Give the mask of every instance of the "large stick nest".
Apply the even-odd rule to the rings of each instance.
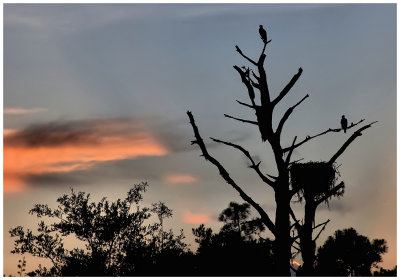
[[[311,161],[306,163],[296,163],[292,164],[290,168],[291,184],[293,189],[299,189],[298,195],[300,202],[304,196],[307,200],[307,197],[317,199],[321,197],[328,191],[335,186],[337,170],[336,170],[335,166],[326,162],[315,162]]]

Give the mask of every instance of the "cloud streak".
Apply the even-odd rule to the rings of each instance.
[[[199,179],[189,174],[169,174],[164,176],[164,180],[169,183],[176,184],[187,184],[194,183],[199,181]]]
[[[195,214],[188,210],[185,210],[183,214],[183,220],[185,223],[192,224],[199,224],[208,222],[212,220],[211,216],[207,214],[203,213],[201,213]]]
[[[41,113],[47,111],[46,109],[42,108],[27,108],[15,107],[11,107],[9,108],[4,108],[4,114],[9,115],[25,115]]]
[[[171,152],[142,122],[131,119],[103,119],[99,120],[89,120],[77,122],[55,122],[31,126],[23,130],[7,132],[4,137],[4,192],[24,191],[24,180],[29,177],[53,173],[65,173],[80,170],[86,170],[101,162],[148,156],[165,156]]]

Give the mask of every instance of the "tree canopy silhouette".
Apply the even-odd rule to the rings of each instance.
[[[374,239],[371,241],[365,236],[358,234],[354,227],[342,230],[337,230],[334,235],[329,237],[324,244],[318,249],[316,274],[322,276],[372,276],[371,268],[377,268],[377,263],[382,261],[381,255],[387,251],[386,241],[383,239]]]
[[[266,230],[260,219],[250,219],[250,205],[246,203],[242,204],[231,202],[228,208],[224,209],[219,216],[219,220],[224,223],[219,232],[213,233],[212,228],[206,228],[203,223],[199,227],[192,229],[195,239],[199,246],[196,253],[195,260],[197,271],[197,275],[208,276],[269,276],[273,275],[275,265],[272,251],[273,243],[270,239],[261,237],[261,233]]]
[[[183,240],[183,232],[176,236],[171,230],[163,231],[163,220],[171,216],[172,212],[163,202],[154,203],[151,208],[141,207],[140,203],[143,199],[143,194],[148,186],[147,182],[134,185],[125,198],[110,203],[105,197],[99,202],[90,202],[90,195],[72,190],[70,195],[64,195],[57,199],[58,206],[55,210],[44,204],[37,204],[29,212],[40,218],[47,218],[39,222],[36,234],[31,230],[19,226],[10,230],[11,237],[16,237],[13,253],[23,254],[28,253],[34,256],[49,259],[52,264],[51,268],[41,267],[29,273],[30,276],[113,276],[136,275],[174,275],[185,274],[185,266],[178,260],[189,253]],[[63,242],[66,236],[73,236],[84,243],[84,248],[66,249]],[[158,218],[158,222],[149,223],[149,218],[154,215]]]
[[[35,205],[30,212],[48,220],[39,222],[37,234],[20,226],[10,230],[11,235],[16,238],[13,253],[23,254],[23,258],[18,263],[18,276],[41,276],[271,276],[275,274],[276,259],[274,255],[276,242],[265,237],[265,227],[259,218],[252,218],[250,205],[246,203],[240,204],[232,201],[219,215],[219,219],[223,224],[217,233],[203,224],[191,230],[199,247],[194,255],[183,241],[183,232],[176,236],[171,230],[165,232],[162,225],[164,219],[172,215],[172,211],[162,202],[155,203],[149,208],[139,206],[147,184],[142,182],[132,188],[125,199],[119,199],[111,204],[105,197],[98,203],[88,201],[91,195],[81,192],[77,193],[72,190],[70,195],[64,195],[58,199],[58,207],[54,210],[43,204]],[[358,276],[371,275],[371,270],[381,259],[381,255],[387,251],[386,242],[382,239],[375,239],[371,241],[351,228],[334,233],[318,251],[316,271],[314,275],[333,276]],[[26,262],[24,253],[48,259],[53,263],[49,268],[40,266],[36,270],[26,273]],[[63,245],[66,236],[72,236],[81,240],[85,246],[68,249]],[[397,270],[386,270],[382,268],[373,275],[395,275]],[[149,222],[153,215],[159,222]]]
[[[267,39],[267,32],[260,24],[259,31],[263,45],[259,58],[255,60],[247,56],[236,44],[235,48],[239,55],[255,69],[245,66],[233,66],[240,76],[241,82],[245,85],[250,104],[237,100],[238,104],[250,109],[255,113],[256,120],[243,119],[226,114],[224,116],[242,123],[257,127],[260,134],[261,142],[268,142],[272,151],[277,173],[273,175],[269,172],[265,172],[260,168],[261,161],[256,161],[248,150],[237,144],[227,141],[211,138],[212,141],[234,148],[244,155],[250,162],[249,168],[253,169],[262,182],[274,191],[274,197],[276,204],[274,221],[255,199],[248,195],[244,189],[218,160],[210,154],[196,124],[192,112],[186,111],[196,139],[191,142],[199,147],[203,157],[217,168],[222,178],[237,191],[241,198],[255,209],[258,213],[262,222],[275,238],[275,274],[283,276],[290,276],[290,261],[292,257],[292,245],[301,252],[304,262],[303,266],[311,273],[314,264],[315,252],[313,233],[313,223],[317,206],[342,190],[344,186],[343,181],[336,186],[330,186],[319,198],[312,196],[307,200],[310,207],[305,215],[304,224],[297,218],[291,208],[292,198],[302,190],[291,185],[290,169],[298,160],[292,161],[292,155],[296,149],[314,139],[323,135],[343,131],[347,131],[364,121],[363,119],[357,122],[344,126],[338,123],[342,127],[336,128],[329,128],[322,132],[310,136],[306,134],[303,140],[298,141],[295,135],[291,145],[286,147],[282,143],[282,132],[287,121],[297,107],[309,97],[308,93],[296,103],[288,108],[282,116],[278,118],[277,125],[272,121],[276,108],[290,92],[303,73],[303,69],[299,67],[297,72],[280,92],[276,93],[270,92],[268,84],[267,73],[264,65],[267,57],[266,48],[271,41]],[[375,122],[371,122],[355,131],[326,162],[327,166],[332,166],[354,140]],[[291,231],[293,227],[297,230],[297,235],[292,236]],[[300,248],[294,246],[300,237]]]

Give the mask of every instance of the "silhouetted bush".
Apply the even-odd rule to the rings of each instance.
[[[372,276],[371,268],[377,267],[377,263],[382,261],[381,255],[387,251],[386,241],[383,239],[375,239],[371,241],[365,236],[359,235],[354,228],[348,228],[350,229],[338,230],[327,239],[323,246],[318,249],[317,260],[317,265],[316,269],[317,275],[324,276]]]

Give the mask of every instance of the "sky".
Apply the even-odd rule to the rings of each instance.
[[[332,200],[329,207],[321,206],[315,222],[331,221],[319,239],[319,245],[336,230],[351,227],[370,238],[385,238],[390,249],[383,257],[382,267],[392,268],[396,261],[396,4],[4,4],[3,56],[4,78],[3,139],[3,199],[4,213],[3,234],[4,274],[16,273],[19,256],[10,254],[13,244],[7,230],[19,225],[33,229],[38,221],[27,213],[35,203],[46,203],[54,207],[59,196],[74,190],[89,192],[94,200],[122,198],[135,183],[146,181],[150,184],[144,203],[163,201],[173,210],[173,216],[167,223],[177,233],[183,228],[188,243],[195,250],[191,229],[203,223],[217,230],[222,226],[217,219],[219,213],[232,201],[243,202],[236,192],[220,177],[216,168],[202,158],[199,148],[189,144],[195,138],[185,111],[191,111],[211,154],[222,163],[242,188],[262,206],[270,216],[274,218],[273,192],[249,169],[247,160],[233,149],[210,142],[210,136],[239,144],[247,148],[254,157],[262,161],[261,168],[266,174],[277,174],[270,148],[261,142],[257,129],[224,117],[224,113],[251,119],[255,115],[234,100],[248,102],[246,90],[232,65],[247,65],[245,60],[234,51],[237,44],[251,58],[257,59],[263,47],[257,27],[263,25],[272,41],[267,48],[266,66],[271,96],[276,96],[301,66],[304,72],[293,89],[278,106],[273,119],[275,125],[287,108],[295,104],[306,94],[311,95],[295,111],[283,130],[282,145],[290,145],[296,135],[299,139],[339,126],[342,114],[352,123],[365,118],[365,123],[379,121],[357,138],[337,161],[341,178],[346,186],[344,197]],[[351,134],[332,133],[312,140],[295,151],[292,158],[318,161],[330,159]],[[39,260],[27,259],[28,269],[36,267]],[[302,207],[297,204],[293,207],[297,212]]]

